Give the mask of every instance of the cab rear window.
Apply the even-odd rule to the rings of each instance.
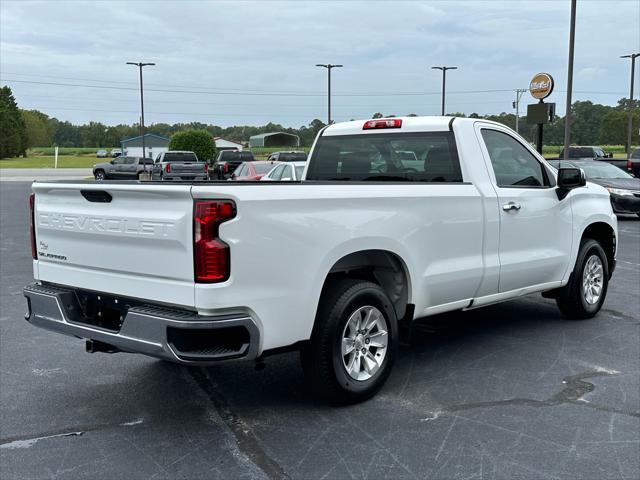
[[[316,143],[307,174],[306,180],[327,181],[376,181],[463,182],[453,134],[449,132],[422,132],[420,133],[383,133],[320,137]]]
[[[169,152],[164,154],[164,162],[171,162],[175,163],[180,162],[197,162],[198,160],[195,154],[191,153],[181,153]]]

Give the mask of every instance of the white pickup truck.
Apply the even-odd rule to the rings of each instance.
[[[87,351],[136,352],[189,365],[207,365],[235,358],[261,361],[267,354],[299,348],[308,382],[317,393],[334,402],[358,402],[371,396],[383,385],[391,370],[400,334],[416,319],[448,311],[472,309],[537,292],[556,299],[561,311],[569,318],[591,318],[601,309],[615,265],[617,226],[606,189],[586,182],[581,169],[553,169],[521,137],[503,125],[482,120],[439,117],[415,117],[346,122],[332,125],[318,133],[302,182],[253,182],[163,183],[127,181],[107,183],[77,182],[35,182],[31,199],[31,235],[35,283],[23,289],[29,303],[26,319],[34,325],[87,340]]]

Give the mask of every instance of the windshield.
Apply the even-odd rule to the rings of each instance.
[[[438,132],[408,133],[377,133],[320,137],[317,141],[307,175],[307,180],[382,181],[463,182],[452,132]]]
[[[594,164],[581,164],[580,166],[584,171],[587,178],[600,179],[623,179],[632,178],[631,176],[617,167],[607,163],[600,164],[594,162]]]
[[[271,170],[274,166],[273,164],[269,163],[267,164],[255,164],[254,167],[256,174],[265,174]]]
[[[575,162],[575,163],[563,161],[550,161],[550,163],[554,168],[559,169],[561,164],[564,167],[581,168],[585,172],[585,176],[589,179],[623,179],[634,178],[619,168],[608,163],[600,163],[599,161],[587,162]]]

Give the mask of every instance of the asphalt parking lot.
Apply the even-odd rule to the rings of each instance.
[[[4,479],[51,478],[62,479],[263,478],[450,479],[454,478],[585,479],[640,479],[640,217],[620,218],[618,264],[603,311],[592,321],[564,321],[553,302],[537,295],[475,311],[437,316],[417,327],[410,345],[402,347],[392,376],[378,396],[364,404],[336,409],[315,401],[306,390],[296,353],[268,358],[266,370],[256,371],[252,363],[230,364],[205,369],[185,367],[131,354],[86,354],[82,341],[34,328],[22,319],[26,308],[21,288],[32,279],[27,227],[27,182],[4,183],[0,187],[0,254],[1,280],[0,315],[0,477]]]

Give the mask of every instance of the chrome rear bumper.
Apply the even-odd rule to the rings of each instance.
[[[28,311],[24,318],[33,325],[67,335],[105,343],[125,352],[140,353],[188,365],[205,365],[233,359],[254,359],[257,355],[259,344],[259,330],[251,317],[246,315],[202,316],[190,311],[143,304],[127,308],[119,319],[121,324],[116,331],[92,325],[91,319],[86,317],[79,302],[76,290],[60,286],[34,284],[26,285],[23,292],[28,304]]]

